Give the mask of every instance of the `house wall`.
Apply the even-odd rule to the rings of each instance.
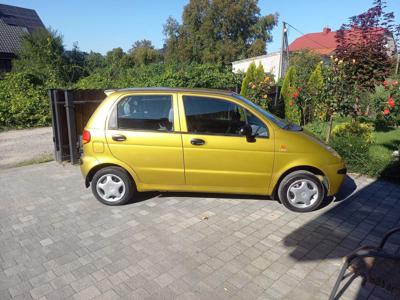
[[[236,73],[242,72],[245,73],[249,66],[253,61],[257,66],[261,63],[263,66],[265,71],[274,75],[275,80],[279,80],[279,73],[280,53],[278,52],[277,52],[265,55],[251,58],[232,62],[232,70],[235,74]]]

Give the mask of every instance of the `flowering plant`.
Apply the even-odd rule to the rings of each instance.
[[[382,113],[386,118],[388,118],[395,117],[400,115],[400,89],[398,81],[396,80],[391,81],[385,80],[383,83],[384,88],[389,92],[389,95],[386,102],[383,104]]]
[[[249,85],[249,89],[247,93],[247,98],[251,100],[251,101],[265,109],[269,110],[271,105],[271,100],[270,100],[268,95],[272,93],[275,83],[272,75],[268,74],[263,77],[265,78],[257,82],[250,82]]]

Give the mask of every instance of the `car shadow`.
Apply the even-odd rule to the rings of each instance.
[[[325,260],[342,258],[343,257],[362,245],[377,245],[387,231],[392,228],[400,225],[400,187],[393,183],[382,181],[373,181],[362,184],[358,188],[351,178],[347,177],[341,191],[333,202],[333,206],[321,214],[312,218],[284,237],[283,242],[284,246],[290,249],[289,256],[297,262],[321,262]],[[357,299],[365,299],[366,290],[362,288],[358,291]],[[339,268],[335,274],[339,272]]]

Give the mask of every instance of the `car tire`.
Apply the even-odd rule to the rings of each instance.
[[[129,174],[123,169],[119,167],[106,167],[97,171],[94,175],[92,179],[91,184],[92,191],[97,200],[104,204],[114,206],[127,204],[132,198],[136,190],[135,185]]]
[[[307,171],[301,170],[299,171],[294,171],[283,178],[279,185],[278,194],[279,199],[284,206],[293,211],[298,212],[310,212],[320,207],[325,197],[325,191],[324,186],[320,179],[314,174]]]

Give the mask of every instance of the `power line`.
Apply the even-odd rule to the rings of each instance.
[[[331,47],[328,47],[318,42],[311,38],[301,31],[290,24],[286,22],[285,22],[288,26],[292,28],[303,36],[303,37],[308,39],[321,46],[326,49],[331,49]]]

